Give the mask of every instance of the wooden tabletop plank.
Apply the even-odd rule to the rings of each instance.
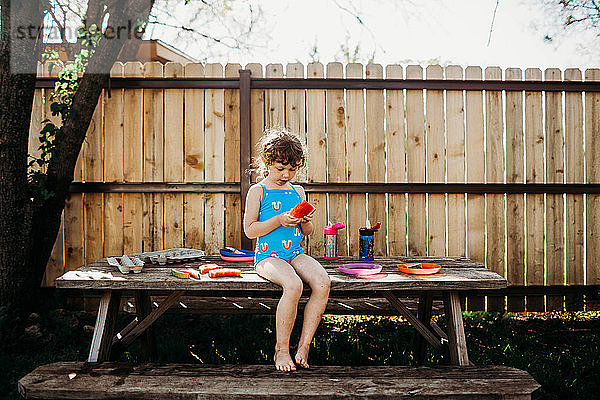
[[[526,398],[540,386],[527,372],[505,366],[416,368],[397,366],[365,366],[355,367],[333,366],[315,366],[310,369],[287,373],[276,372],[271,365],[231,365],[215,366],[180,364],[145,364],[137,366],[109,363],[102,363],[92,369],[87,369],[80,363],[57,363],[39,367],[19,381],[19,391],[26,398],[46,398],[59,396],[64,399],[97,398],[126,398],[151,399],[166,396],[179,399],[288,399],[292,393],[295,398],[343,399],[366,398],[422,399],[445,398]]]
[[[99,290],[104,289],[148,290],[154,291],[161,290],[223,291],[246,290],[268,291],[279,290],[278,286],[267,281],[258,275],[253,269],[251,263],[242,263],[234,264],[207,257],[201,261],[184,264],[171,264],[163,266],[148,265],[142,273],[125,275],[102,260],[67,273],[57,279],[56,284],[58,288]],[[402,261],[415,260],[415,258],[389,257],[374,261],[384,266],[381,273],[367,278],[360,278],[340,273],[338,267],[343,261],[323,263],[332,280],[332,291],[349,291],[406,290],[410,291],[429,290],[439,291],[444,290],[497,289],[506,287],[506,279],[465,258],[443,257],[425,257],[419,258],[430,262],[435,261],[442,266],[441,272],[433,275],[410,275],[399,272],[396,265]],[[205,262],[213,262],[224,267],[235,267],[242,270],[242,277],[211,278],[206,275],[201,275],[200,280],[175,278],[170,274],[171,268],[196,268]]]

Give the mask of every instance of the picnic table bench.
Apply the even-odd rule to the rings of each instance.
[[[166,371],[181,371],[174,374],[181,383],[198,385],[189,397],[177,394],[176,398],[286,398],[284,388],[303,385],[314,399],[319,382],[340,382],[338,396],[328,395],[326,390],[319,398],[407,398],[419,393],[420,398],[497,398],[526,399],[539,386],[528,373],[506,367],[474,367],[469,360],[463,325],[460,293],[472,290],[492,290],[506,287],[506,279],[465,257],[380,257],[373,262],[383,266],[381,273],[365,279],[340,273],[338,266],[356,261],[346,256],[334,261],[319,259],[331,277],[331,299],[384,299],[420,333],[415,342],[415,358],[422,363],[428,345],[448,356],[450,367],[443,369],[423,369],[418,381],[409,367],[311,367],[311,371],[299,371],[284,377],[271,366],[192,366],[180,365],[176,368],[156,365],[130,369],[126,376],[137,376],[132,380],[119,380],[119,390],[102,392],[104,385],[95,388],[100,394],[77,397],[83,393],[78,385],[91,379],[113,379],[118,366],[109,362],[139,338],[142,342],[142,349],[150,358],[156,351],[150,327],[157,319],[185,296],[189,298],[219,298],[235,299],[278,298],[281,293],[280,287],[260,277],[254,270],[251,262],[234,263],[208,256],[197,262],[161,266],[149,265],[139,274],[122,274],[103,259],[65,274],[56,280],[57,288],[92,292],[101,294],[94,333],[87,363],[58,363],[38,368],[20,381],[19,389],[26,398],[45,398],[44,390],[59,380],[65,385],[57,385],[66,398],[125,398],[135,392],[135,398],[142,398],[140,384],[145,379],[154,382],[148,392],[157,398],[171,392],[173,384],[158,385]],[[171,268],[193,268],[206,262],[242,269],[242,277],[211,278],[203,274],[199,279],[179,279],[170,275]],[[437,263],[443,268],[435,275],[412,275],[401,273],[396,265],[410,262]],[[121,309],[122,299],[133,296],[136,318],[120,329],[116,328],[117,314]],[[441,298],[447,319],[447,332],[443,331],[431,318],[433,298]],[[261,378],[280,389],[270,391],[252,378],[246,383],[257,390],[245,390],[237,379],[246,375]],[[83,372],[78,383],[55,374],[60,368]],[[353,377],[367,390],[349,393],[351,386],[342,384]],[[418,297],[416,314],[406,305],[405,296]],[[215,392],[206,388],[222,387],[216,383],[228,377],[231,383]],[[461,391],[463,385],[480,387]],[[301,396],[297,391],[288,391],[287,395]],[[226,373],[215,381],[219,371]],[[515,379],[523,383],[515,386]],[[305,285],[305,294],[311,289]]]

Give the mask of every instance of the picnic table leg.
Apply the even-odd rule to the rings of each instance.
[[[120,304],[121,296],[121,292],[117,290],[106,290],[101,297],[93,336],[89,355],[87,361],[91,363],[106,361],[111,357],[112,341],[115,329],[116,320]]]
[[[420,295],[419,299],[417,315],[418,319],[426,326],[430,326],[432,313],[433,295],[429,292]],[[427,348],[427,344],[422,335],[416,335],[413,347],[413,353],[417,365],[422,365],[425,360]]]
[[[461,308],[459,295],[457,291],[451,291],[448,293],[444,293],[444,301],[445,313],[447,318],[448,332],[448,343],[450,354],[450,361],[452,365],[456,365],[465,366],[470,365],[468,355]]]
[[[140,335],[142,356],[145,361],[156,360],[157,354],[155,335],[151,326],[146,329],[146,331]],[[150,296],[148,292],[142,291],[135,291],[136,313],[139,322],[145,319],[152,311]]]

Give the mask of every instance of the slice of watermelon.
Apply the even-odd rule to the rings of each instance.
[[[212,270],[214,270],[220,268],[220,266],[216,264],[204,264],[199,267],[199,269],[202,274],[204,274]]]
[[[241,270],[232,268],[220,268],[213,270],[209,271],[209,275],[211,278],[222,277],[237,277],[241,276]]]
[[[290,211],[290,215],[295,218],[302,218],[307,215],[308,215],[315,210],[315,207],[306,201],[303,201],[297,205]]]

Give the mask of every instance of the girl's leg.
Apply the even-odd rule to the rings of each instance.
[[[291,264],[302,279],[308,283],[311,288],[311,295],[305,307],[302,330],[295,359],[296,363],[305,368],[309,367],[307,362],[310,345],[328,301],[330,285],[330,278],[322,265],[313,258],[305,254],[300,254],[292,260]]]
[[[303,288],[303,284],[300,278],[289,263],[281,259],[270,257],[258,263],[256,267],[257,273],[262,277],[282,287],[283,293],[276,310],[276,342],[274,359],[277,370],[284,371],[294,371],[296,367],[289,353],[289,343],[292,330],[296,317],[298,302],[301,296]]]

